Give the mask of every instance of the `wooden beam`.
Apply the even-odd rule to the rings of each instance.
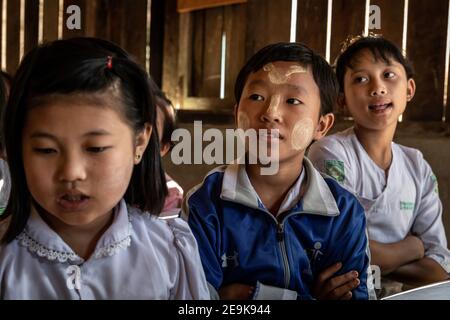
[[[400,48],[402,48],[403,30],[404,14],[404,10],[405,0],[399,0],[395,1],[389,0],[371,0],[369,5],[377,5],[380,9],[381,25],[381,29],[370,29],[369,31],[373,33],[382,35],[385,38],[391,41]]]
[[[6,65],[7,72],[14,76],[19,63],[20,47],[20,1],[8,1],[7,6],[7,49],[6,56],[7,60]]]
[[[249,0],[247,4],[247,22],[248,20],[246,35],[246,59],[250,58],[256,52],[263,47],[271,43],[284,41],[288,42],[290,39],[290,27],[291,5],[291,0],[280,0],[276,1],[268,0]]]
[[[409,5],[407,51],[408,57],[412,62],[415,69],[415,79],[417,87],[415,96],[408,106],[404,115],[404,120],[425,121],[441,121],[443,116],[443,104],[445,67],[446,38],[447,28],[448,0],[434,0],[432,6],[428,0],[409,0]]]
[[[297,36],[296,40],[305,44],[315,51],[325,57],[326,46],[327,18],[328,0],[306,0],[298,2],[297,17]]]
[[[39,20],[39,0],[26,0],[25,5],[25,35],[24,52],[25,54],[33,48],[37,46],[38,42]]]
[[[364,30],[365,14],[365,1],[359,0],[333,0],[332,17],[331,38],[330,63],[333,63],[338,55],[342,47],[342,45],[349,36],[353,37],[362,34]]]
[[[184,13],[189,12],[194,10],[205,9],[220,6],[222,6],[247,2],[247,0],[178,0],[177,3],[177,9],[179,13]]]
[[[48,41],[52,41],[58,39],[59,11],[59,0],[44,0],[43,35],[43,40],[44,42]]]

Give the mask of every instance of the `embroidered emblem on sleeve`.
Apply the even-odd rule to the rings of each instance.
[[[344,181],[345,177],[345,173],[344,164],[342,161],[336,160],[325,160],[325,173],[329,175],[339,182],[341,183]]]
[[[438,183],[436,175],[432,174],[431,177],[431,178],[435,185],[434,190],[434,191],[437,195],[439,192]]]

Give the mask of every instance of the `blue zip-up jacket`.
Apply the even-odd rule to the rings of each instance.
[[[313,299],[312,287],[321,271],[337,262],[342,262],[343,266],[336,275],[343,274],[351,270],[358,271],[361,283],[353,292],[353,299],[366,299],[374,297],[372,287],[368,282],[371,277],[369,269],[368,243],[365,230],[365,215],[362,207],[354,196],[338,184],[334,179],[322,176],[305,157],[304,163],[306,186],[303,196],[300,196],[300,184],[295,184],[287,196],[294,194],[291,208],[275,217],[264,207],[251,184],[245,170],[245,166],[236,164],[219,167],[208,174],[202,184],[188,192],[183,207],[183,212],[197,240],[204,270],[209,284],[215,296],[220,287],[233,283],[242,283],[250,285],[262,284],[270,286],[264,297],[281,298],[286,297],[286,293],[278,294],[271,294],[271,289],[297,292],[296,299]]]

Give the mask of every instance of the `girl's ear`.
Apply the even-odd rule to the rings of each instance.
[[[414,96],[416,88],[416,85],[414,79],[412,79],[412,78],[408,80],[407,85],[407,100],[408,102],[411,101]]]
[[[314,140],[318,140],[325,136],[327,133],[332,127],[334,123],[334,114],[330,113],[320,116],[319,122],[314,135]]]
[[[171,145],[170,143],[164,143],[166,144],[161,144],[160,147],[160,156],[163,157],[169,152]]]
[[[136,164],[140,163],[141,160],[147,146],[150,140],[152,133],[152,127],[149,123],[145,122],[144,128],[141,132],[137,134],[135,142],[135,152],[134,163]]]

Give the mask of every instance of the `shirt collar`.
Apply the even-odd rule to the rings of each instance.
[[[309,160],[304,156],[302,173],[288,193],[280,207],[280,212],[293,209],[293,212],[331,216],[339,215],[339,210],[333,195],[321,174],[315,169]],[[231,164],[225,169],[222,185],[221,199],[239,203],[251,208],[257,209],[261,209],[260,200],[249,179],[244,164]],[[306,185],[305,192],[302,199],[300,197],[300,190],[305,177],[306,179]],[[303,206],[299,207],[300,199]]]
[[[17,237],[21,245],[26,247],[32,252],[49,260],[63,262],[69,260],[76,263],[81,263],[85,261],[75,253],[51,227],[43,220],[34,207],[32,207],[31,213],[24,231]],[[130,243],[131,225],[128,216],[128,209],[124,200],[121,200],[117,206],[113,209],[114,218],[112,223],[99,240],[93,253],[91,258],[97,259],[106,256],[110,256],[114,254],[119,250],[128,247]]]

